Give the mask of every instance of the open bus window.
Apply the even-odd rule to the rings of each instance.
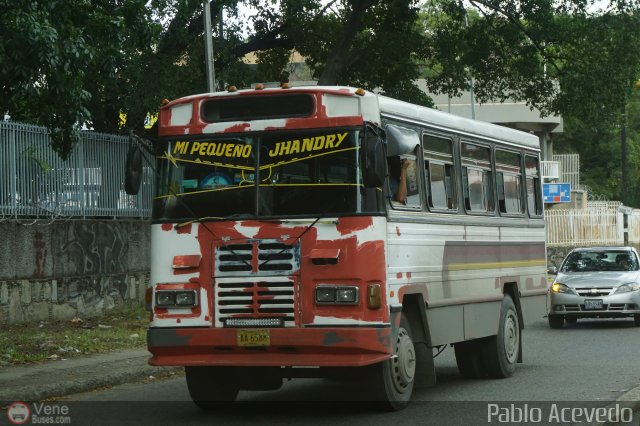
[[[419,185],[416,156],[409,154],[388,157],[387,161],[389,169],[389,195],[391,198],[393,206],[398,206],[419,207],[421,206]]]
[[[496,163],[498,195],[498,201],[500,212],[510,214],[521,214],[524,210],[524,204],[522,199],[521,176],[521,162],[520,164],[521,155],[518,153],[500,150],[496,150]]]
[[[455,200],[455,185],[452,150],[452,140],[431,135],[423,135],[423,147],[425,159],[425,169],[427,177],[428,201],[429,208],[439,209],[454,210],[458,207]]]
[[[538,158],[529,155],[525,155],[527,201],[530,215],[542,215],[541,189],[540,180],[539,163]]]
[[[493,212],[494,208],[493,193],[492,189],[493,185],[491,169],[490,148],[468,143],[461,143],[462,159],[462,185],[466,210],[471,212],[482,213]]]

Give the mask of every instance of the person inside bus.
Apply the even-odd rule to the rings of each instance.
[[[402,204],[407,204],[407,170],[410,164],[410,161],[406,159],[401,159],[400,156],[393,156],[388,158],[390,181],[390,194],[392,194],[392,200]]]

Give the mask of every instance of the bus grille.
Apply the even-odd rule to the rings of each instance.
[[[295,326],[296,299],[295,294],[295,283],[293,278],[284,277],[265,280],[238,279],[216,280],[214,298],[216,327],[222,327],[227,326],[227,320],[241,318],[247,320],[247,327],[251,327],[251,321],[254,320],[257,328],[261,326],[261,320],[268,319],[279,319],[281,327],[291,327]]]
[[[289,245],[273,240],[253,240],[242,244],[228,244],[217,248],[215,254],[216,276],[243,276],[255,274],[266,275],[289,275],[299,272],[299,244]]]

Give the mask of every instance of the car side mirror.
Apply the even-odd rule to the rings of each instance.
[[[386,148],[385,146],[384,131],[370,124],[366,124],[365,129],[365,135],[362,146],[363,152],[362,160],[363,168],[363,183],[366,188],[374,188],[383,186],[385,175],[385,154]]]
[[[557,275],[558,271],[559,270],[555,267],[557,266],[550,266],[547,271],[548,274],[553,275]]]
[[[128,195],[137,195],[140,189],[142,177],[142,152],[139,143],[135,140],[135,136],[131,133],[129,137],[129,146],[126,158],[125,167],[125,190]]]

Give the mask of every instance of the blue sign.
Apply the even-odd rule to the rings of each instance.
[[[543,183],[543,197],[544,203],[566,203],[571,201],[571,183]]]

